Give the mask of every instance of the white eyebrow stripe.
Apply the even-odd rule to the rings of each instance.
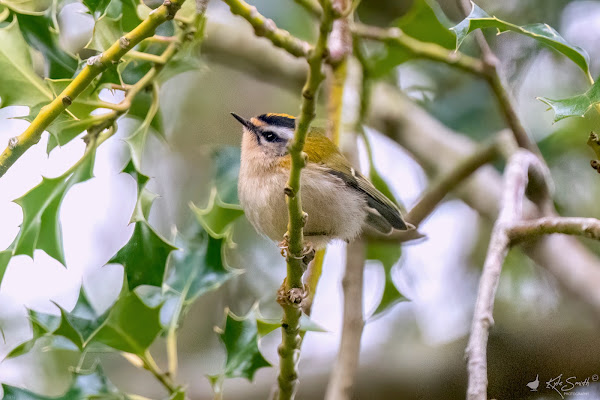
[[[276,126],[272,125],[266,125],[261,128],[265,131],[271,131],[275,133],[281,138],[288,140],[292,139],[294,134],[293,130],[289,128]]]

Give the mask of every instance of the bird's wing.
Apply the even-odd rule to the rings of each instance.
[[[382,217],[394,228],[401,230],[408,230],[407,225],[403,219],[400,211],[396,205],[378,190],[359,172],[354,169],[341,153],[335,144],[320,132],[312,132],[308,135],[304,150],[307,154],[309,162],[319,164],[324,167],[327,172],[340,178],[350,187],[366,195],[368,206],[375,210]],[[378,222],[370,225],[385,233],[389,233],[390,229],[386,227],[376,215],[369,217],[367,222],[371,221]]]

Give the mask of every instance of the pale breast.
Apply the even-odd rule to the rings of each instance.
[[[361,194],[349,187],[340,179],[324,171],[319,165],[310,164],[302,171],[301,186],[301,194],[303,210],[309,215],[304,230],[307,240],[312,241],[315,247],[322,247],[333,238],[349,241],[356,237],[360,232],[366,216],[366,200]],[[289,171],[282,169],[277,169],[267,174],[260,173],[242,163],[238,188],[240,200],[248,219],[259,232],[276,241],[280,241],[287,230],[288,217],[284,191],[288,178]]]

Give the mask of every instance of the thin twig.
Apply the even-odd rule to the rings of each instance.
[[[49,104],[43,107],[33,121],[22,134],[12,139],[10,144],[0,156],[0,177],[2,177],[24,152],[39,141],[44,130],[90,85],[94,79],[108,67],[115,64],[129,51],[144,39],[153,35],[157,27],[167,20],[172,19],[185,0],[169,0],[155,10],[133,30],[122,37],[103,53],[97,56],[89,58],[86,65],[70,84]]]
[[[256,35],[264,37],[270,40],[276,47],[280,47],[296,57],[308,57],[311,45],[295,37],[285,30],[278,28],[273,20],[267,18],[260,14],[256,8],[242,0],[223,0],[229,6],[232,13],[240,16],[248,21],[254,29]]]
[[[421,58],[444,63],[457,68],[474,75],[479,76],[484,76],[485,72],[484,65],[480,60],[466,55],[457,51],[452,51],[433,43],[423,42],[406,35],[399,28],[383,28],[356,23],[352,26],[352,32],[356,35],[363,38],[380,41],[391,46],[396,46],[402,48],[416,58]]]
[[[317,18],[320,18],[322,13],[322,9],[318,1],[314,0],[294,0],[295,2],[301,6],[306,10],[313,16]]]
[[[139,358],[142,360],[144,368],[151,372],[154,376],[165,388],[171,394],[178,392],[178,386],[174,383],[169,375],[161,370],[156,363],[148,350]]]
[[[482,146],[441,176],[429,186],[415,206],[405,216],[406,221],[418,226],[437,206],[445,197],[449,192],[453,190],[482,166],[492,162],[499,154],[497,141],[492,141]]]
[[[328,0],[322,2],[323,11],[317,43],[308,56],[309,70],[305,86],[302,91],[303,100],[300,115],[297,122],[294,138],[289,146],[289,153],[291,161],[290,175],[285,191],[289,217],[288,226],[285,241],[287,241],[287,276],[282,289],[283,293],[278,299],[283,308],[284,314],[282,320],[282,342],[279,347],[280,363],[280,370],[278,378],[279,388],[278,399],[287,400],[294,398],[298,381],[297,366],[301,341],[299,334],[299,320],[302,312],[299,305],[303,296],[298,293],[305,294],[302,279],[305,267],[304,260],[306,253],[304,247],[303,227],[307,217],[302,208],[300,179],[302,170],[306,163],[306,155],[303,151],[305,141],[311,123],[315,116],[317,94],[320,86],[325,77],[322,70],[323,60],[327,53],[327,43],[329,34],[332,28],[334,18],[334,10],[332,5]]]
[[[561,234],[581,236],[597,240],[600,240],[600,220],[593,218],[567,217],[552,216],[533,220],[521,221],[514,224],[507,233],[513,244],[525,240],[537,239],[539,236],[551,234]]]
[[[361,339],[364,326],[363,305],[363,275],[366,247],[364,240],[360,239],[354,241],[347,246],[345,275],[342,281],[344,300],[342,335],[337,359],[332,370],[325,397],[326,400],[348,400],[352,398],[352,390],[358,369]]]
[[[526,150],[519,150],[511,157],[505,170],[504,189],[500,213],[493,229],[483,270],[480,280],[469,341],[466,352],[468,363],[468,383],[467,400],[487,400],[487,344],[490,326],[494,324],[492,316],[495,296],[503,263],[510,246],[509,230],[514,223],[522,218],[523,203],[525,198],[525,192],[529,180],[529,176],[532,172],[540,176],[549,176],[545,165],[540,161],[538,157]]]

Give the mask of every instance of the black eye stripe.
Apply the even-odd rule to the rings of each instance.
[[[275,133],[271,131],[265,131],[261,133],[261,134],[264,139],[269,142],[276,142],[281,141],[281,138]]]

